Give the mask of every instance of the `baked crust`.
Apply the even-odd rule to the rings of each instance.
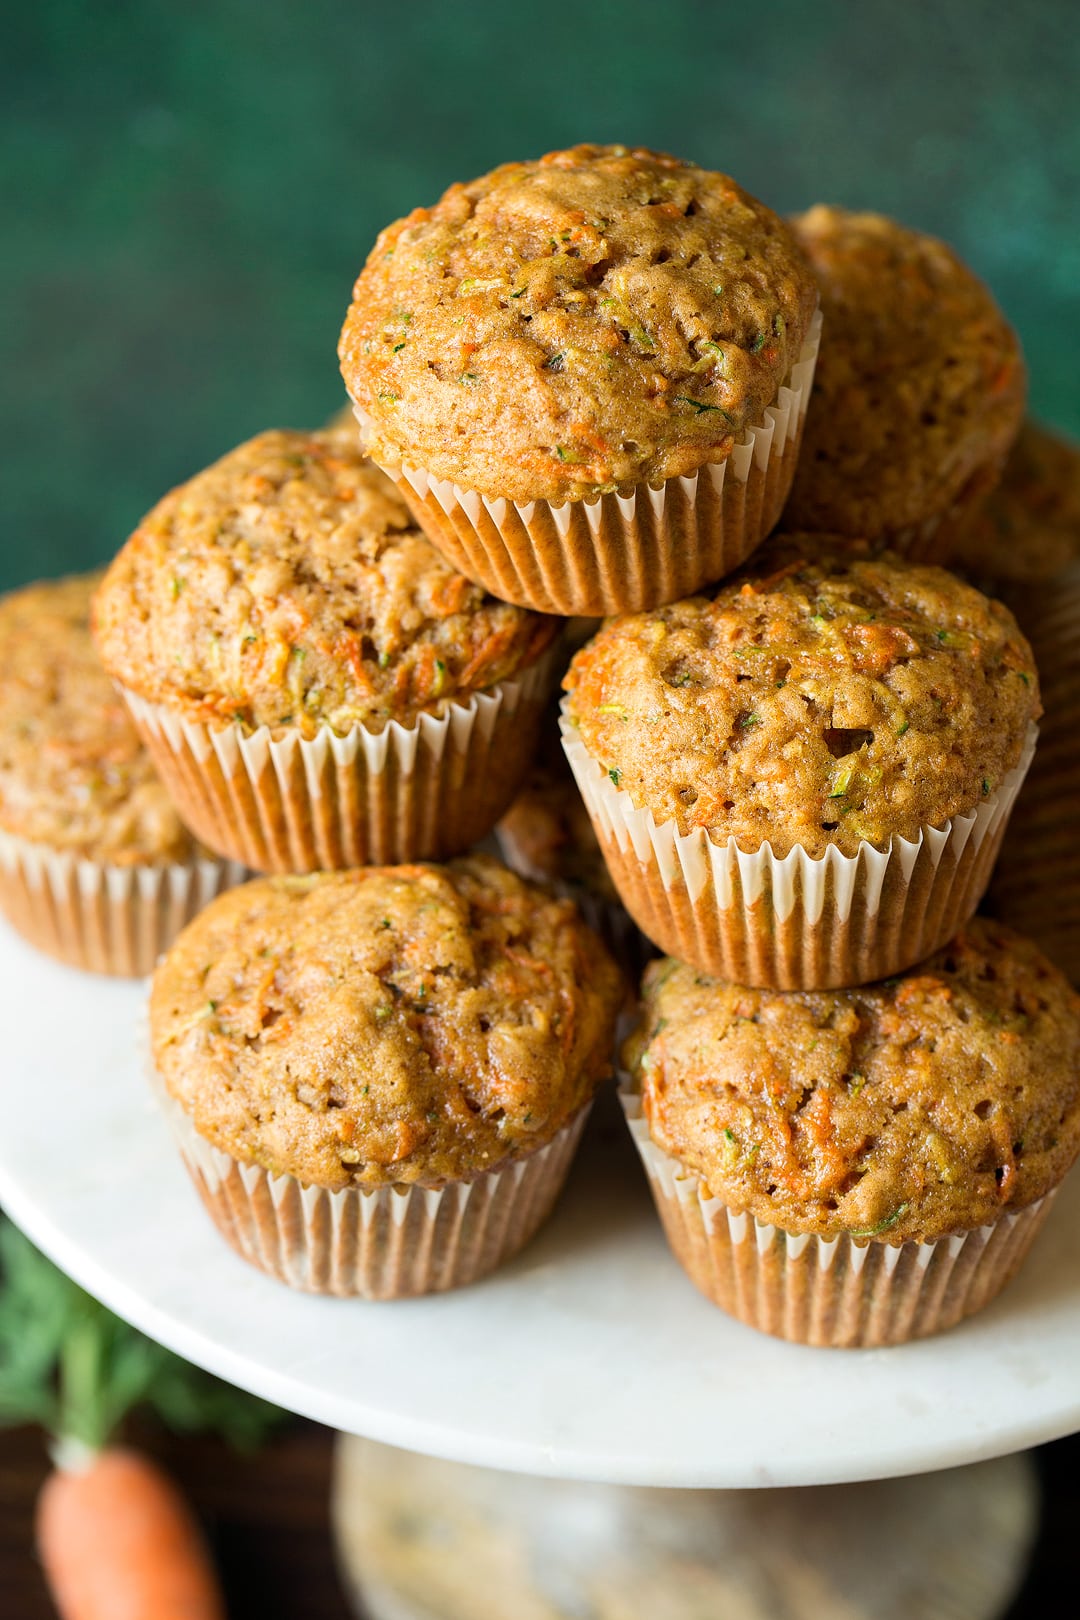
[[[407,724],[502,681],[534,661],[557,633],[557,621],[497,601],[453,569],[419,532],[393,486],[341,432],[268,431],[245,443],[160,501],[115,558],[95,599],[94,631],[104,664],[114,679],[140,696],[196,721],[295,730],[310,738],[324,723],[342,734],[358,723],[378,731],[391,719]]]
[[[782,526],[885,539],[967,504],[967,496],[991,486],[1022,422],[1027,380],[1017,336],[1001,313],[987,288],[944,243],[881,216],[818,205],[790,222],[818,278],[823,314],[823,335],[801,453]]]
[[[413,465],[490,497],[558,502],[692,473],[706,463],[724,461],[745,427],[759,420],[800,354],[816,304],[815,283],[786,224],[729,178],[645,149],[583,145],[529,162],[507,164],[468,184],[452,186],[434,207],[417,209],[382,232],[357,281],[338,347],[345,386],[370,417],[369,449],[384,466]]]
[[[711,597],[694,597],[654,611],[612,619],[575,657],[563,682],[584,745],[637,807],[651,810],[657,822],[675,821],[681,834],[702,826],[716,843],[733,836],[747,853],[768,842],[779,857],[798,845],[815,857],[832,847],[853,856],[863,839],[879,848],[976,808],[1018,763],[1032,722],[1042,713],[1032,653],[1009,611],[940,568],[915,564],[836,537],[806,535],[778,537]]]
[[[927,1242],[993,1222],[1005,1211],[1031,1205],[1058,1185],[1080,1150],[1080,997],[1032,943],[1001,925],[976,918],[950,945],[900,978],[849,990],[776,993],[713,980],[667,958],[645,972],[643,1020],[626,1045],[624,1058],[639,1079],[650,1132],[657,1144],[697,1172],[728,1206],[789,1231]]]
[[[34,584],[0,599],[0,829],[37,844],[110,865],[160,864],[189,861],[197,852],[139,740],[124,704],[102,667],[90,639],[89,622],[90,597],[101,576],[96,573]]]
[[[155,974],[149,1013],[154,1060],[166,1086],[208,1140],[240,1160],[326,1188],[410,1183],[432,1186],[471,1177],[543,1146],[585,1105],[610,1069],[621,980],[616,966],[572,906],[525,882],[490,857],[474,856],[440,866],[418,865],[259,880],[229,891],[188,926]]]

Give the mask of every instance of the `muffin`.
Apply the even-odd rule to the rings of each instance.
[[[590,926],[599,933],[615,957],[635,981],[654,950],[626,912],[608,870],[591,821],[565,757],[555,717],[543,729],[537,757],[521,791],[496,826],[495,833],[502,856],[509,867],[524,878],[544,884],[559,895],[573,900]]]
[[[783,521],[786,529],[822,531],[878,539],[911,556],[947,559],[949,549],[997,478],[1022,421],[1026,381],[1018,340],[985,286],[944,243],[882,217],[818,205],[791,222],[818,278],[826,338],[808,411],[804,448]]]
[[[577,654],[564,681],[563,740],[619,894],[644,933],[667,953],[736,982],[789,989],[844,986],[898,972],[940,946],[968,919],[983,894],[1013,800],[1030,760],[1041,701],[1031,651],[1008,610],[937,567],[916,564],[834,537],[789,535],[764,548],[747,570],[712,594],[613,620]]]
[[[334,412],[326,421],[323,426],[322,431],[328,433],[339,434],[350,440],[355,440],[358,432],[356,417],[351,402],[347,402]]]
[[[816,285],[787,225],[727,177],[646,149],[584,145],[533,161],[505,165],[384,229],[356,283],[339,345],[342,372],[373,458],[397,479],[421,527],[456,566],[505,600],[568,616],[647,608],[687,593],[733,569],[775,524],[791,483],[817,343]]]
[[[473,1281],[515,1253],[544,1221],[560,1189],[596,1086],[611,1070],[614,1015],[621,995],[619,972],[571,905],[525,883],[489,857],[474,855],[442,867],[417,865],[262,879],[240,887],[211,906],[184,933],[155,974],[149,1008],[153,1065],[188,1168],[213,1220],[240,1255],[296,1288],[389,1299],[441,1290]]]
[[[0,910],[35,947],[76,968],[133,977],[149,973],[160,953],[201,906],[244,873],[199,848],[179,818],[121,701],[95,655],[88,625],[91,594],[100,576],[87,575],[34,584],[0,599]]]
[[[1033,944],[998,924],[976,919],[934,957],[897,980],[836,992],[771,993],[709,978],[668,959],[646,973],[642,1022],[626,1044],[624,1101],[671,1246],[697,1286],[723,1308],[756,1328],[799,1342],[836,1347],[892,1344],[945,1329],[989,1302],[1016,1272],[1080,1148],[1080,998]]]
[[[493,600],[447,565],[414,525],[392,485],[341,434],[271,431],[243,445],[160,501],[120,552],[97,594],[93,624],[102,660],[127,697],[136,722],[188,825],[211,847],[260,871],[299,871],[456,854],[487,834],[521,783],[549,688],[557,622]]]
[[[1000,484],[987,499],[981,512],[952,549],[951,564],[998,593],[1010,598],[1014,588],[1036,587],[1051,581],[1080,559],[1080,448],[1030,419],[1023,427],[1005,467]]]
[[[1080,723],[1080,565],[1074,565],[1054,580],[1051,589],[1045,584],[1013,588],[1009,595],[1038,655],[1046,714],[1033,766],[1021,793],[992,878],[989,899],[996,915],[1032,936],[1073,983],[1080,985],[1080,843],[1077,836],[1077,805],[1080,801],[1080,753],[1077,734]]]

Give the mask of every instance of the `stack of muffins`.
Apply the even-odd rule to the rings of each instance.
[[[517,1251],[553,1207],[597,1086],[612,1072],[618,1013],[631,1007],[620,1094],[673,1250],[704,1293],[753,1326],[813,1345],[889,1344],[947,1327],[993,1298],[1019,1265],[1080,1147],[1080,999],[1036,946],[998,921],[974,920],[1034,750],[1042,703],[1034,656],[1011,611],[977,587],[998,578],[987,503],[1021,427],[1026,383],[1017,340],[982,284],[941,244],[882,218],[819,208],[786,223],[727,177],[642,149],[582,147],[498,169],[383,231],[357,281],[338,350],[355,417],[315,433],[265,432],[164,498],[126,544],[98,587],[78,663],[88,694],[110,677],[127,704],[90,697],[109,725],[75,736],[69,648],[34,624],[90,590],[75,581],[10,597],[0,637],[30,648],[0,750],[4,910],[34,941],[83,966],[144,972],[145,953],[103,957],[59,940],[54,889],[30,877],[58,860],[137,865],[156,894],[167,862],[198,861],[234,885],[239,865],[268,875],[231,887],[188,922],[156,969],[149,1008],[153,1079],[210,1216],[244,1257],[298,1288],[387,1299],[470,1283]],[[1070,564],[1080,547],[1080,513],[1048,492],[1030,506],[1009,463],[1016,545]],[[1061,852],[1038,844],[1070,761],[1064,728],[1019,853],[1051,892]],[[1074,452],[1057,446],[1047,488],[1076,478]],[[94,770],[112,784],[103,811],[84,813]],[[1064,615],[1053,663],[1075,677]],[[151,935],[161,950],[185,918],[170,912]],[[508,866],[474,850],[494,829]],[[101,765],[120,749],[124,778]]]

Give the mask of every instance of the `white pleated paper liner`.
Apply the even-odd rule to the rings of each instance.
[[[236,1160],[201,1137],[187,1114],[152,1072],[153,1085],[190,1176],[215,1226],[241,1258],[291,1287],[305,1292],[377,1300],[404,1299],[466,1286],[504,1264],[532,1238],[549,1215],[563,1186],[590,1108],[581,1109],[549,1142],[523,1157],[466,1180],[431,1189],[416,1185],[331,1191]]]
[[[1041,587],[1010,591],[1009,602],[1034,649],[1044,707],[1038,751],[1009,825],[991,884],[990,897],[995,913],[1008,924],[1031,936],[1075,985],[1080,985],[1080,568],[1075,567]]]
[[[857,1240],[845,1234],[827,1240],[811,1234],[794,1234],[730,1209],[704,1187],[699,1176],[655,1144],[650,1135],[639,1096],[625,1077],[619,1091],[629,1129],[642,1160],[670,1248],[692,1281],[707,1298],[746,1324],[768,1334],[802,1344],[826,1348],[865,1348],[895,1345],[946,1330],[990,1303],[1017,1272],[1051,1207],[1057,1189],[1020,1211],[1004,1210],[997,1222],[933,1242],[890,1244],[885,1237]]]
[[[358,724],[343,736],[324,725],[310,741],[287,729],[276,739],[265,726],[248,736],[237,722],[218,728],[181,717],[122,688],[137,727],[187,827],[209,847],[259,872],[286,873],[442,859],[462,853],[488,833],[517,791],[532,760],[540,720],[557,671],[558,642],[528,668],[465,701],[450,701],[440,715],[422,714],[411,727],[392,720],[377,732]]]
[[[540,500],[523,504],[480,495],[407,464],[383,469],[394,479],[427,537],[464,574],[504,600],[563,616],[598,615],[649,609],[691,594],[737,568],[777,523],[790,489],[799,453],[820,340],[821,311],[814,315],[797,363],[760,421],[746,430],[724,462],[705,465],[691,476],[671,478],[656,488],[644,483],[627,494],[610,493],[556,505]],[[361,406],[354,406],[363,439],[369,437],[370,419]]]
[[[565,751],[588,809],[616,888],[643,933],[664,952],[715,976],[751,986],[782,989],[838,988],[896,975],[944,945],[973,914],[988,883],[1007,820],[1034,753],[1037,729],[1031,726],[1019,761],[998,788],[968,814],[954,817],[939,828],[925,827],[913,841],[894,835],[883,852],[864,841],[854,857],[832,848],[816,859],[797,847],[781,858],[767,844],[747,854],[733,837],[715,844],[701,828],[682,835],[673,820],[657,824],[650,810],[635,809],[630,793],[616,787],[586,749],[564,703],[560,722]]]
[[[243,881],[247,874],[239,863],[204,857],[185,863],[114,865],[101,863],[0,831],[0,911],[17,931],[36,948],[70,966],[86,971],[122,977],[146,976],[185,925],[221,891]]]

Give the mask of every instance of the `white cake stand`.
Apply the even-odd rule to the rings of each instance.
[[[237,1260],[207,1222],[149,1094],[136,1048],[146,987],[96,979],[53,965],[0,926],[0,1204],[59,1266],[144,1332],[234,1383],[336,1428],[397,1446],[484,1467],[620,1484],[720,1488],[825,1484],[928,1471],[1008,1453],[1080,1429],[1080,1173],[1067,1185],[1021,1277],[989,1311],[941,1338],[881,1352],[818,1352],[769,1340],[730,1320],[696,1294],[666,1249],[639,1169],[613,1109],[593,1129],[554,1220],[518,1260],[485,1283],[453,1295],[387,1306],[296,1295]]]

